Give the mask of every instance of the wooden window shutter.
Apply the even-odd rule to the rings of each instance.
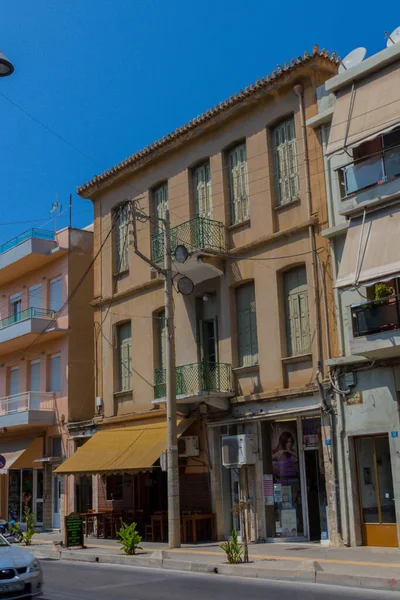
[[[290,270],[284,274],[285,302],[286,324],[287,350],[289,356],[293,356],[311,353],[311,343],[308,302],[308,289],[306,275],[306,271],[304,267],[299,267]]]
[[[194,188],[195,206],[196,216],[212,219],[211,181],[210,174],[210,166],[208,162],[195,169],[193,178]]]
[[[239,223],[249,218],[249,204],[248,181],[248,174],[246,148],[246,144],[240,144],[231,151],[229,155],[230,190],[231,214],[232,224]]]
[[[285,204],[299,198],[299,185],[296,140],[295,134],[294,119],[291,118],[286,121],[275,128],[273,134],[275,173],[275,185],[278,205]]]
[[[129,232],[129,216],[128,209],[125,208],[119,211],[116,227],[116,273],[121,273],[129,269],[128,259],[129,251],[129,242],[128,238]]]
[[[154,211],[156,219],[154,226],[155,226],[155,232],[158,233],[163,230],[162,229],[159,219],[164,219],[165,211],[168,207],[168,188],[167,184],[163,184],[153,190]]]
[[[258,353],[257,328],[254,283],[242,285],[236,289],[236,304],[237,316],[238,338],[238,350],[239,366],[250,366],[258,364]]]
[[[118,326],[118,345],[119,391],[126,391],[131,389],[132,385],[132,376],[131,372],[132,352],[131,327],[131,323],[125,323]]]

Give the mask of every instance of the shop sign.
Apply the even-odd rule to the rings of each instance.
[[[65,517],[65,545],[68,549],[68,547],[84,547],[84,541],[83,518],[75,513],[71,513],[70,515]]]

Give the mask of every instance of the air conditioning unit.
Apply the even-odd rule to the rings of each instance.
[[[256,463],[256,449],[255,444],[256,440],[255,435],[251,434],[239,434],[241,435],[225,436],[222,437],[222,465],[228,468],[239,467],[245,465],[251,465]]]
[[[179,457],[198,457],[200,452],[199,447],[199,440],[198,436],[183,436],[178,439],[178,451]]]

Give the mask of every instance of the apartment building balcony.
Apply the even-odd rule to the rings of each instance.
[[[22,393],[0,398],[0,429],[21,426],[32,426],[43,425],[50,426],[55,424],[55,394],[51,392],[47,392],[27,391]]]
[[[46,264],[51,262],[67,252],[67,249],[59,248],[55,236],[54,231],[48,231],[40,229],[30,229],[0,245],[0,286],[19,277],[25,273],[39,268]]]
[[[358,207],[363,208],[371,203],[375,204],[389,200],[400,192],[400,143],[370,155],[355,160],[340,169],[339,177],[342,187],[342,203],[339,212],[344,215],[350,214]]]
[[[171,229],[171,244],[173,263],[173,269],[177,272],[190,278],[196,284],[223,274],[224,264],[223,253],[226,249],[225,238],[225,229],[223,223],[202,217],[196,217]],[[165,254],[163,233],[152,234],[152,258],[155,263],[162,266]],[[177,248],[183,246],[187,249],[188,257],[184,262],[177,261],[176,256]]]
[[[400,296],[396,295],[383,299],[365,302],[361,304],[350,306],[350,348],[351,354],[362,356],[372,359],[390,358],[391,357],[400,356]]]
[[[20,349],[28,345],[36,339],[38,335],[45,333],[46,340],[55,339],[67,331],[58,327],[55,320],[56,314],[54,311],[36,308],[29,308],[25,310],[0,320],[0,353],[3,354]]]
[[[176,385],[177,403],[182,404],[205,403],[220,409],[229,409],[229,399],[235,395],[232,388],[231,364],[203,361],[198,363],[194,363],[176,367]],[[166,401],[166,373],[165,369],[156,369],[154,380],[154,403],[158,404]]]

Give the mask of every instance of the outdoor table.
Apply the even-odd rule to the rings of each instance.
[[[215,540],[216,522],[216,514],[200,514],[182,515],[183,532],[183,543],[187,543],[187,528],[188,524],[191,528],[192,536],[192,543],[195,544],[197,543],[197,526],[199,522],[204,521],[209,521],[211,524],[211,531],[212,539]]]
[[[88,523],[91,518],[96,524],[96,535],[98,539],[100,535],[100,524],[104,525],[103,526],[104,538],[105,536],[105,529],[106,521],[110,519],[111,533],[111,538],[115,538],[115,516],[114,512],[104,510],[104,511],[89,512],[85,513],[80,513],[80,516],[84,518],[85,522],[85,532],[88,537]]]

